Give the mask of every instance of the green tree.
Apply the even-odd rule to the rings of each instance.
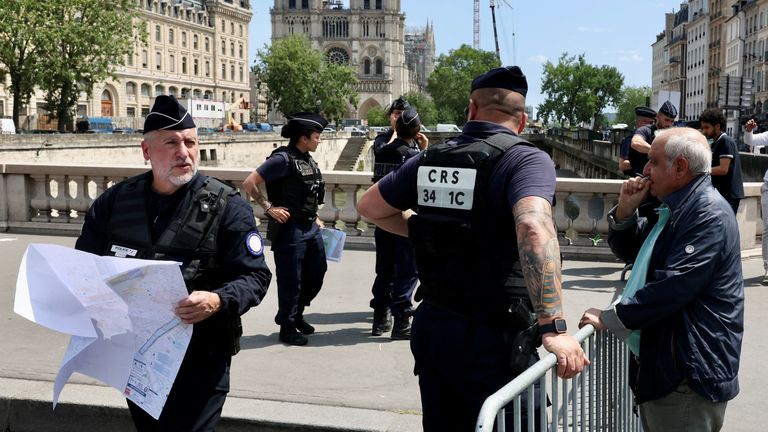
[[[476,76],[486,72],[491,68],[501,66],[494,52],[478,50],[464,44],[459,49],[449,51],[447,55],[440,55],[437,60],[435,69],[428,79],[427,88],[434,101],[435,106],[440,107],[438,111],[438,120],[446,121],[460,125],[466,122],[464,111],[468,103],[472,80]]]
[[[138,20],[138,3],[134,0],[38,0],[49,12],[49,19],[45,26],[40,48],[44,56],[38,60],[44,73],[39,87],[46,93],[45,99],[51,116],[58,120],[58,130],[63,132],[74,116],[77,102],[83,92],[91,98],[94,84],[114,77],[114,67],[124,64],[126,55],[131,54],[138,41],[145,39],[145,24]]]
[[[616,122],[628,124],[630,128],[634,128],[635,122],[635,117],[634,108],[638,106],[646,106],[647,102],[651,96],[651,90],[649,86],[635,87],[629,86],[622,88],[618,103],[617,104],[617,117]]]
[[[542,93],[546,95],[546,100],[538,106],[537,112],[539,117],[544,119],[545,124],[551,119],[562,122],[566,121],[572,126],[582,122],[594,122],[606,106],[615,104],[620,96],[620,90],[623,83],[623,76],[615,67],[605,66],[598,67],[586,63],[584,54],[573,56],[563,53],[556,65],[549,62],[545,63],[542,81]]]
[[[355,70],[348,65],[332,63],[320,52],[312,48],[307,38],[303,35],[294,35],[273,41],[272,45],[258,51],[257,62],[253,67],[258,82],[266,84],[269,90],[268,104],[275,107],[284,114],[300,111],[314,111],[320,113],[330,120],[339,121],[348,110],[348,105],[356,108],[359,99],[358,90],[358,83]]]
[[[369,109],[367,116],[368,126],[390,126],[386,112],[383,108],[377,106]]]
[[[419,114],[420,120],[423,125],[434,125],[439,122],[438,115],[438,111],[433,100],[429,98],[427,94],[416,91],[406,93],[403,97],[416,109]]]
[[[12,116],[15,126],[20,127],[19,120],[21,106],[28,103],[35,87],[40,83],[41,71],[39,60],[41,56],[39,48],[41,44],[41,37],[47,26],[46,21],[47,17],[43,2],[39,0],[0,1],[0,76],[8,74],[11,82],[8,89],[13,96],[13,105]]]

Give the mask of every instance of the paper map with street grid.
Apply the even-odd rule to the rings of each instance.
[[[187,296],[187,291],[177,262],[104,257],[56,245],[30,244],[22,258],[17,281],[14,311],[27,319],[56,331],[72,335],[54,384],[53,402],[55,407],[62,389],[74,371],[100,380],[115,388],[155,418],[159,418],[188,346],[192,333],[192,326],[181,323],[174,313],[175,304]]]

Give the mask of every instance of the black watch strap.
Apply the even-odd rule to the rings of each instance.
[[[561,318],[554,318],[551,323],[543,324],[539,324],[539,328],[540,334],[553,333],[562,334],[567,332],[567,325],[565,320]]]

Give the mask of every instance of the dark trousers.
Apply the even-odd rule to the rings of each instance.
[[[497,326],[472,321],[458,314],[422,301],[415,314],[411,332],[411,348],[415,361],[415,373],[418,377],[421,395],[424,431],[469,431],[474,430],[479,412],[485,399],[512,380],[516,376],[509,366],[511,351],[502,329]],[[525,394],[523,398],[521,423],[523,432],[527,430],[527,406]],[[511,430],[513,418],[513,402],[506,406],[507,429]],[[535,410],[539,409],[540,389],[537,382],[535,389]],[[532,364],[538,359],[534,353],[528,363]],[[535,430],[539,430],[537,417]]]
[[[412,307],[411,298],[417,283],[417,272],[413,248],[408,239],[376,227],[374,234],[376,245],[376,264],[375,268],[376,274],[372,289],[373,298],[370,302],[370,307],[376,309],[390,307],[394,316],[401,316]]]
[[[274,321],[279,325],[294,326],[298,312],[310,304],[320,291],[327,268],[326,256],[319,226],[313,222],[306,223],[289,223],[281,225],[272,246],[275,262],[279,309]]]
[[[229,377],[231,357],[202,349],[197,349],[190,344],[159,419],[155,420],[141,408],[129,400],[127,401],[130,413],[138,432],[205,432],[214,431],[220,420],[222,410],[229,388]]]
[[[741,199],[737,198],[726,198],[726,200],[729,204],[733,210],[735,215],[737,214]]]

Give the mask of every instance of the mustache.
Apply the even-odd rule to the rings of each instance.
[[[191,158],[188,158],[184,159],[177,159],[172,166],[173,167],[179,167],[183,165],[193,165],[194,163],[192,159]]]

